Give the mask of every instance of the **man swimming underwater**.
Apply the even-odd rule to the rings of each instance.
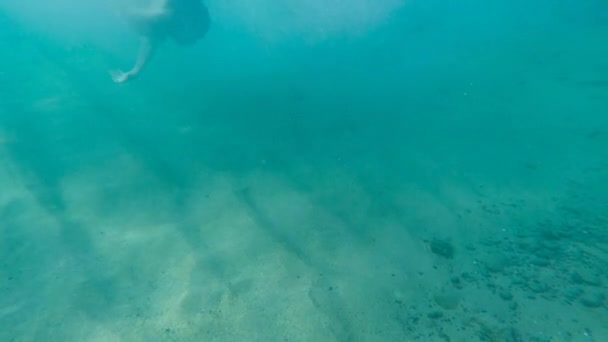
[[[209,29],[210,19],[206,6],[199,0],[160,0],[148,8],[127,12],[126,15],[129,22],[134,29],[142,38],[136,63],[128,72],[112,71],[112,77],[115,83],[123,83],[138,76],[150,60],[158,47],[166,38],[171,38],[181,45],[191,45],[203,38]]]

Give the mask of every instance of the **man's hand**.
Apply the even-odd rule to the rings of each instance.
[[[128,72],[124,72],[120,70],[113,70],[115,71],[110,71],[110,76],[111,74],[112,80],[116,83],[124,83],[130,79],[132,75],[132,74]]]

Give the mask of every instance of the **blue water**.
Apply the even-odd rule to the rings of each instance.
[[[114,85],[107,71],[130,66],[137,50],[138,36],[103,2],[83,3],[65,0],[41,7],[34,1],[7,0],[0,4],[0,341],[608,341],[608,5],[602,1],[412,0],[206,1],[213,21],[208,35],[194,47],[182,47],[167,41],[138,80]]]

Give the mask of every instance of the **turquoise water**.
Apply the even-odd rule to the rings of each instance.
[[[31,7],[36,2],[7,0],[0,8],[0,341],[608,341],[608,6],[601,1],[457,1],[421,0],[283,1],[207,1],[213,21],[209,35],[194,47],[164,46],[139,79],[121,86],[112,83],[107,70],[129,67],[137,48],[137,37],[109,8],[61,0],[45,9]]]

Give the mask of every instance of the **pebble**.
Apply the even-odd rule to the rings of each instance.
[[[510,263],[509,259],[505,256],[500,255],[496,255],[492,257],[491,257],[486,260],[484,265],[487,271],[491,273],[499,273],[503,272],[505,268],[507,268],[510,264]]]
[[[562,234],[560,232],[553,229],[548,229],[541,231],[541,237],[545,240],[554,241],[558,240],[562,238]]]
[[[427,316],[432,319],[438,319],[442,317],[443,317],[443,313],[440,311],[434,311],[429,313],[428,312]]]
[[[458,289],[462,289],[463,288],[463,284],[459,277],[455,276],[450,279],[453,286]]]
[[[574,272],[573,272],[570,278],[573,283],[578,284],[584,284],[592,286],[602,286],[602,281],[601,277],[587,270],[579,270]]]
[[[452,310],[457,308],[459,304],[459,297],[453,294],[438,294],[440,295],[435,295],[433,299],[437,305],[446,310]]]
[[[545,284],[543,284],[537,281],[533,281],[528,284],[528,288],[535,293],[543,293],[547,291],[548,291],[549,287]]]
[[[512,327],[507,329],[504,335],[504,339],[502,339],[506,342],[523,342],[524,340],[521,333],[516,329]]]
[[[580,300],[581,304],[589,308],[598,308],[602,306],[604,302],[605,298],[604,294],[600,293],[595,293],[591,294],[587,294],[583,296]]]
[[[499,294],[500,298],[506,301],[509,301],[513,299],[513,295],[510,292],[506,291],[501,291]]]
[[[577,287],[567,289],[564,293],[564,297],[569,301],[572,301],[578,298],[583,292],[583,290]]]
[[[544,241],[540,241],[539,244],[541,247],[543,249],[547,251],[554,252],[558,251],[561,249],[561,245],[558,242],[549,240],[542,240]]]
[[[465,272],[461,274],[462,279],[463,279],[468,282],[475,282],[475,277],[469,273]]]
[[[452,259],[454,255],[454,248],[449,242],[440,240],[433,240],[430,244],[431,250],[433,253],[448,259]]]
[[[532,265],[544,267],[549,265],[549,261],[545,258],[539,257],[534,257],[530,262]]]

